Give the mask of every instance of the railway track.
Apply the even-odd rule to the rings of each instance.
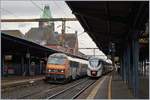
[[[22,96],[16,99],[26,99],[26,98],[36,94],[41,93],[42,90],[38,90],[38,91],[33,92],[26,95]],[[49,90],[51,90],[57,87],[55,86],[57,85],[54,85],[50,87]],[[43,91],[46,92],[48,91]]]
[[[90,79],[84,81],[74,84],[74,85],[64,89],[59,92],[57,92],[57,93],[47,97],[47,99],[75,99],[76,98],[82,93],[89,87],[97,81],[95,80],[88,80]]]
[[[34,99],[38,99],[36,98],[40,99],[38,98],[43,99],[45,98],[49,95],[51,95],[55,93],[56,92],[68,87],[73,85],[74,84],[82,82],[88,79],[86,78],[87,79],[82,79],[74,81],[70,83],[63,85],[58,84],[60,85],[53,85],[55,86],[48,88],[50,89],[45,89],[40,91],[36,91],[32,93],[26,95],[19,98],[17,99],[32,99],[30,98]]]
[[[64,98],[75,99],[77,97],[95,82],[97,80],[91,80],[88,78],[82,78],[84,79],[80,79],[67,84],[62,85],[51,84],[50,85],[48,84],[40,83],[38,86],[28,87],[26,89],[18,89],[7,93],[7,91],[5,94],[1,94],[3,95],[3,98],[9,99],[13,98],[11,99],[42,99],[49,98],[47,99],[54,98],[60,98],[60,99]],[[20,90],[20,92],[18,91]],[[59,91],[61,92],[58,92]]]
[[[40,93],[41,91],[57,87],[57,85],[49,84],[44,84],[46,83],[42,81],[38,83],[30,86],[30,85],[23,87],[21,86],[20,88],[16,88],[12,90],[8,91],[2,92],[2,97],[0,98],[7,99],[24,99],[33,95]]]
[[[95,81],[93,82],[82,89],[76,94],[71,98],[74,99],[75,99],[81,94],[88,88],[95,83]]]

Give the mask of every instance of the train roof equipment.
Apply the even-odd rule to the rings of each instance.
[[[87,60],[75,57],[73,57],[63,53],[55,53],[49,56],[54,57],[62,57],[66,58],[71,61],[79,62],[80,63],[87,64],[89,62]]]

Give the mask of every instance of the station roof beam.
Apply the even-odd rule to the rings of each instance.
[[[85,30],[91,37],[98,47],[100,49],[106,54],[108,54],[108,52],[110,52],[105,49],[109,49],[109,44],[113,42],[116,44],[116,54],[119,54],[121,49],[122,47],[123,49],[123,44],[126,42],[127,38],[130,38],[134,32],[131,31],[136,30],[140,31],[145,30],[145,24],[148,20],[149,9],[149,5],[148,1],[66,1],[66,2],[71,9],[73,14],[75,14],[76,17],[79,21]]]

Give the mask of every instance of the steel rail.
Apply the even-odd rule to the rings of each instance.
[[[19,97],[18,99],[25,99],[27,97],[38,94],[39,93],[43,93],[41,94],[46,93],[47,93],[54,90],[54,89],[62,87],[63,85],[60,86],[54,85],[48,89],[44,91],[40,91],[42,90],[34,92],[26,95],[24,96]],[[56,86],[57,86],[57,87],[56,88]]]
[[[71,89],[76,86],[89,80],[86,80],[88,79],[85,80],[80,82],[75,84],[75,85],[69,87],[59,92],[48,97],[47,98],[47,99],[51,99],[61,94],[66,91]]]
[[[72,97],[72,99],[75,99],[88,88],[96,82],[97,81],[94,81],[85,87]]]
[[[39,91],[36,91],[26,95],[22,96],[16,99],[24,99],[28,97],[42,92],[40,89]],[[56,86],[53,86],[51,87],[46,91],[47,90],[43,91],[43,93],[47,92],[48,91],[52,91],[50,90],[55,89]],[[57,88],[58,88],[58,87],[57,86]]]

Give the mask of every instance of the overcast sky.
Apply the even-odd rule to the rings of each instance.
[[[9,0],[11,1],[2,0],[1,3],[1,18],[40,18],[40,17],[42,13],[41,8],[43,9],[45,5],[49,5],[51,10],[52,16],[54,18],[60,18],[60,17],[64,18],[68,17],[71,18],[75,17],[70,9],[64,1],[56,1],[50,0],[52,1],[45,0],[45,1],[43,0],[39,1],[41,0],[35,1],[37,0],[30,1],[32,0],[25,1],[21,1]],[[80,22],[67,22],[67,26],[71,27],[71,29],[67,29],[65,30],[69,33],[74,33],[76,29],[78,32],[79,48],[89,48],[96,47],[95,43],[92,40],[87,33],[83,33],[84,31],[84,30],[80,24],[78,23]],[[1,28],[2,30],[7,29],[18,29],[24,34],[32,27],[38,27],[38,23],[34,22],[25,22],[23,23],[1,23]],[[91,55],[93,54],[93,50],[79,50],[86,54]],[[102,55],[101,51],[97,50],[96,51],[96,55]],[[55,28],[55,32],[56,31],[60,32],[61,28]],[[56,24],[55,22],[55,27],[56,27],[62,23],[58,22]],[[79,35],[80,34],[82,35]]]

